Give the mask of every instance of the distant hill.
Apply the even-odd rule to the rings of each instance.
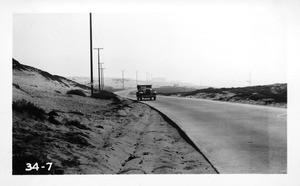
[[[158,94],[164,95],[168,95],[177,94],[188,92],[197,90],[198,89],[194,88],[179,86],[163,86],[161,87],[155,88],[155,90],[156,90]]]
[[[250,86],[246,87],[230,88],[211,88],[200,89],[192,91],[180,92],[160,92],[160,94],[165,95],[176,95],[182,97],[189,97],[207,99],[223,101],[227,101],[244,103],[264,105],[283,107],[287,107],[287,84],[272,84],[270,85]]]

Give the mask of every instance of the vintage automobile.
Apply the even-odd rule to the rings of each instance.
[[[157,94],[155,90],[152,89],[152,85],[137,85],[137,89],[138,91],[136,93],[137,100],[142,100],[144,98],[150,98],[151,101],[153,97],[154,100],[156,100],[156,94]]]

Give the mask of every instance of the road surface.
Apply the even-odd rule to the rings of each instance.
[[[162,112],[177,124],[190,138],[210,161],[217,170],[221,173],[278,173],[287,173],[287,110],[283,108],[270,107],[215,101],[200,99],[157,96],[157,101],[141,101]],[[118,92],[119,95],[135,99],[135,96],[128,95],[129,90]]]

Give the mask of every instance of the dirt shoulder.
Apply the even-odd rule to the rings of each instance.
[[[201,154],[182,138],[179,132],[163,119],[163,117],[155,111],[145,105],[128,100],[123,100],[117,104],[106,102],[93,112],[89,113],[87,109],[59,110],[52,111],[57,114],[55,117],[56,124],[29,117],[25,114],[14,112],[13,117],[14,153],[15,161],[30,158],[26,161],[40,161],[40,163],[53,162],[54,167],[51,173],[78,174],[107,174],[172,173],[216,173],[210,165]],[[68,99],[79,99],[75,96]],[[79,104],[74,101],[74,107]],[[79,121],[75,126],[74,121]],[[23,162],[17,162],[20,166]],[[81,108],[85,107],[81,104]]]

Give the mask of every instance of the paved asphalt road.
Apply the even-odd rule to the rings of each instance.
[[[159,110],[166,115],[178,125],[187,134],[220,173],[287,173],[287,109],[234,103],[225,102],[221,102],[199,99],[158,96],[156,101],[141,101]],[[128,96],[129,89],[117,94],[135,99],[135,96]]]

